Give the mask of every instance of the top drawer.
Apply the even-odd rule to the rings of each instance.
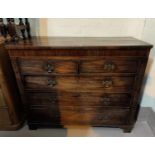
[[[109,73],[107,72],[114,73],[136,73],[138,68],[138,62],[140,61],[134,60],[117,59],[111,59],[107,58],[107,59],[89,60],[83,61],[81,67],[81,72],[86,73]]]
[[[92,58],[94,57],[88,58],[84,57],[81,59],[75,58],[66,60],[60,59],[35,59],[22,59],[24,58],[19,59],[20,70],[22,74],[32,74],[39,75],[44,74],[42,75],[57,74],[75,74],[79,72],[80,73],[136,73],[139,65],[139,61],[136,60],[138,59],[114,58]]]
[[[58,74],[67,74],[76,73],[77,71],[77,63],[75,61],[61,60],[45,60],[29,59],[20,59],[19,61],[20,69],[21,73],[26,74],[53,74],[51,73]]]

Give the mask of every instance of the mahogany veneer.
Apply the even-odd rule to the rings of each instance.
[[[136,39],[128,37],[119,37],[99,38],[62,37],[52,38],[43,37],[39,38],[34,38],[30,41],[21,41],[17,43],[9,43],[6,47],[9,53],[18,84],[25,108],[30,129],[35,129],[39,127],[50,127],[70,125],[80,125],[103,126],[118,127],[124,129],[125,132],[130,132],[133,127],[137,117],[139,106],[139,99],[140,91],[145,70],[147,63],[150,50],[152,45]]]

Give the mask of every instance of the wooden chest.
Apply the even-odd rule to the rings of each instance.
[[[11,43],[6,46],[10,56],[18,84],[25,108],[30,129],[35,129],[39,127],[56,127],[68,125],[82,125],[101,126],[118,127],[124,129],[125,132],[130,132],[136,120],[139,108],[139,99],[141,86],[150,50],[152,45],[136,39],[128,37],[124,38],[120,37],[102,38],[69,38],[71,37],[47,38],[43,37],[41,38],[34,38],[30,41],[19,42],[15,44]]]

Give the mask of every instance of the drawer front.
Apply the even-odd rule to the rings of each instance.
[[[120,76],[118,77],[110,77],[94,76],[90,76],[72,77],[74,76],[59,77],[39,76],[25,76],[24,80],[24,84],[26,89],[48,90],[57,90],[67,92],[88,92],[93,91],[93,92],[97,91],[114,92],[127,92],[132,90],[133,88],[135,78],[133,76],[129,77]]]
[[[99,125],[97,126],[104,125],[112,125],[117,124],[115,125],[125,124],[127,123],[127,119],[129,114],[129,110],[119,109],[112,109],[114,110],[109,109],[105,109],[105,108],[102,110],[101,111],[102,107],[100,107],[100,112],[96,112],[95,110],[87,109],[76,111],[78,110],[72,110],[72,107],[71,110],[67,109],[61,110],[61,123],[65,125],[82,125],[80,124],[87,125]]]
[[[11,123],[7,109],[3,108],[0,108],[0,124],[11,124]]]
[[[128,94],[116,94],[92,93],[58,93],[60,94],[52,93],[29,93],[28,96],[28,101],[30,105],[30,106],[34,107],[41,106],[57,105],[62,106],[107,106],[124,107],[128,107],[130,106],[130,102],[131,96]]]
[[[27,103],[29,107],[37,107],[52,106],[56,106],[54,107],[58,106],[57,96],[56,93],[40,93],[32,92],[30,93],[31,92],[27,93],[27,99],[28,97]]]
[[[48,106],[49,107],[39,108],[33,108],[29,109],[28,118],[29,122],[36,123],[46,123],[53,124],[72,125],[112,125],[117,124],[115,125],[124,124],[128,121],[127,120],[129,114],[129,110],[127,109],[108,109],[101,107],[93,107],[95,108],[89,107],[61,107],[59,111],[59,112],[56,113],[54,110],[56,110],[52,107]]]
[[[87,60],[82,62],[81,67],[81,72],[84,73],[105,73],[109,72],[116,73],[136,73],[138,68],[138,62],[140,61],[134,60],[110,60],[102,59],[104,60],[98,59],[100,60]]]
[[[19,60],[20,64],[20,69],[21,73],[26,74],[64,74],[69,73],[67,74],[76,73],[77,71],[77,63],[73,61],[65,61],[61,60],[61,61],[56,60],[58,61],[50,60],[33,60],[25,59],[21,59]]]
[[[28,111],[28,120],[29,122],[38,123],[45,123],[56,124],[60,124],[60,120],[59,109],[58,111],[57,107],[51,106],[46,106],[39,108],[40,107],[36,108],[29,108]]]

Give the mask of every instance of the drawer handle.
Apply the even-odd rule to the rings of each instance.
[[[48,63],[47,63],[44,68],[45,68],[45,70],[49,73],[53,72],[54,70],[54,66]]]
[[[112,86],[113,84],[112,80],[104,80],[103,79],[102,84],[105,88],[108,88]]]
[[[105,97],[107,96],[101,98],[101,102],[106,105],[109,105],[110,103],[110,99],[111,101],[110,97]]]
[[[54,87],[57,83],[55,80],[49,79],[47,81],[47,85],[50,86]]]
[[[104,70],[109,71],[113,71],[115,68],[116,67],[114,63],[110,62],[108,62],[104,64]]]

